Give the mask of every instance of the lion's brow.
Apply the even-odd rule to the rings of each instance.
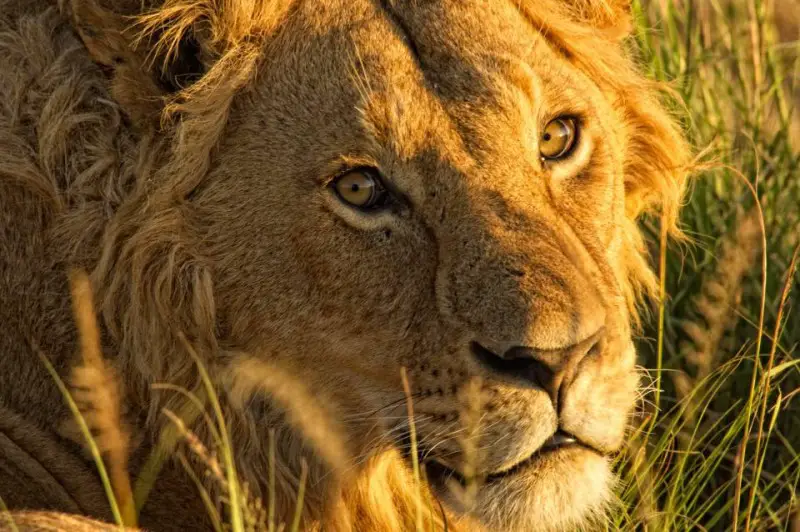
[[[414,39],[411,31],[409,27],[392,4],[392,0],[372,0],[378,10],[383,13],[398,33],[401,39],[406,45],[420,70],[424,73],[423,60],[418,47]]]

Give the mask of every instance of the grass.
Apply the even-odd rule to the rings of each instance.
[[[665,296],[638,343],[642,364],[651,370],[657,391],[641,415],[644,420],[627,453],[619,461],[624,483],[607,529],[700,530],[797,530],[800,525],[798,490],[800,483],[800,365],[796,360],[800,333],[800,319],[791,307],[800,287],[795,265],[800,235],[800,139],[796,136],[798,117],[792,113],[798,92],[798,42],[781,42],[775,20],[786,20],[786,12],[773,17],[773,9],[793,9],[794,3],[756,0],[641,1],[634,4],[637,21],[635,39],[642,63],[654,79],[669,82],[679,97],[674,111],[683,118],[686,133],[699,152],[705,150],[703,169],[695,178],[680,221],[692,243],[663,245],[658,219],[645,219]]]

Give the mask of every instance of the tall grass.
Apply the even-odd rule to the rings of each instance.
[[[644,366],[650,368],[659,389],[641,415],[654,423],[642,422],[619,466],[623,479],[617,507],[609,519],[607,529],[699,530],[795,530],[800,524],[798,492],[800,485],[800,372],[797,347],[800,342],[800,319],[791,307],[800,286],[795,266],[800,232],[800,140],[797,136],[799,119],[794,110],[800,87],[797,42],[780,42],[779,24],[791,19],[787,10],[800,9],[792,0],[643,0],[635,2],[637,50],[651,77],[670,83],[679,97],[674,111],[683,119],[687,135],[708,164],[695,180],[680,221],[692,240],[691,244],[658,246],[663,241],[657,219],[644,220],[656,261],[665,250],[660,274],[665,297],[638,344]]]

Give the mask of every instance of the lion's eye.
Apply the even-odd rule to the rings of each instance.
[[[386,198],[386,190],[381,181],[377,170],[366,168],[359,168],[348,172],[340,176],[333,181],[332,186],[341,200],[351,206],[363,210],[368,210],[377,207],[382,206]]]
[[[577,135],[577,127],[574,118],[556,118],[547,124],[542,133],[540,140],[540,152],[543,158],[551,160],[562,158],[569,154],[574,146]]]

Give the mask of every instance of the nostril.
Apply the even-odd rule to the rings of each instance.
[[[535,385],[549,391],[558,376],[546,364],[537,358],[535,349],[519,346],[509,349],[502,355],[497,354],[477,342],[471,342],[471,351],[480,364],[495,374],[517,381],[521,380]]]
[[[482,365],[495,372],[509,376],[517,376],[518,373],[528,368],[535,359],[529,356],[522,356],[514,358],[508,358],[499,355],[477,342],[471,342],[471,351],[478,361]]]
[[[530,359],[535,358],[534,349],[529,347],[521,346],[515,346],[506,350],[502,357],[503,359],[507,360]]]
[[[507,349],[500,355],[477,342],[471,342],[471,352],[482,366],[496,375],[518,382],[523,382],[535,385],[548,393],[553,403],[557,408],[563,383],[572,380],[577,372],[581,361],[587,357],[591,357],[605,349],[605,330],[602,328],[594,334],[580,342],[562,349],[538,349],[526,346],[515,346]]]

